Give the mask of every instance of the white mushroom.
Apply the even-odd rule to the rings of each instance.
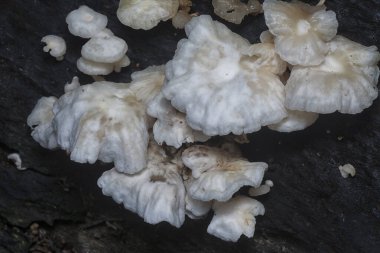
[[[213,208],[215,213],[212,220],[207,229],[207,232],[223,240],[236,242],[240,237],[243,234],[249,238],[253,237],[255,231],[255,227],[256,221],[255,216],[264,215],[265,209],[263,205],[258,201],[254,199],[248,197],[242,196],[237,196],[226,202],[214,202]]]
[[[356,174],[356,170],[354,166],[350,164],[346,164],[342,166],[339,166],[339,170],[341,174],[342,177],[344,178],[348,178],[348,176],[354,177]]]
[[[231,198],[233,194],[243,186],[247,185],[257,187],[260,185],[265,172],[268,166],[266,163],[260,162],[250,162],[241,157],[232,155],[222,150],[222,149],[199,145],[193,145],[185,150],[182,154],[182,159],[185,166],[191,169],[192,175],[185,183],[188,194],[193,198],[198,200],[207,201],[211,200],[226,201]]]
[[[33,130],[31,134],[34,140],[39,143],[43,147],[49,149],[53,149],[58,147],[56,136],[52,125],[52,121],[54,117],[53,111],[53,107],[58,98],[55,97],[44,97],[40,98],[29,116],[28,115],[27,122],[28,126]]]
[[[141,29],[148,30],[158,25],[159,21],[165,21],[173,17],[177,12],[179,5],[179,0],[120,0],[119,5],[117,12],[117,16],[121,23],[134,29]]]
[[[232,23],[240,24],[245,16],[249,14],[254,15],[259,14],[262,10],[261,5],[258,0],[250,0],[246,3],[239,0],[212,0],[212,6],[213,4],[215,14],[224,19]]]
[[[179,227],[183,224],[185,217],[185,190],[182,179],[179,173],[177,164],[171,162],[170,158],[166,156],[162,148],[151,142],[148,151],[148,160],[146,168],[137,174],[131,175],[120,173],[114,169],[104,172],[102,176],[98,179],[98,186],[101,188],[104,195],[110,196],[118,203],[123,203],[124,207],[129,210],[136,213],[146,221],[151,224],[155,224],[160,222],[165,221],[174,226]]]
[[[280,132],[290,132],[302,130],[310,126],[315,123],[319,116],[317,113],[298,111],[288,110],[288,116],[276,124],[268,125],[268,128]]]
[[[251,196],[257,196],[264,195],[270,192],[270,188],[273,187],[274,184],[273,183],[271,180],[266,180],[264,184],[259,186],[260,187],[254,188],[253,187],[249,189],[248,194]]]
[[[263,126],[276,123],[286,116],[286,111],[283,105],[284,99],[284,88],[279,78],[270,71],[264,68],[260,64],[256,64],[257,56],[251,57],[245,54],[250,46],[249,42],[231,31],[221,23],[212,20],[210,16],[195,17],[186,25],[185,29],[188,39],[181,40],[178,44],[177,50],[173,59],[166,64],[166,76],[167,80],[163,88],[163,93],[175,108],[186,114],[186,120],[191,128],[201,131],[208,136],[221,135],[232,133],[237,135],[257,131]]]
[[[379,76],[379,69],[376,65],[380,59],[380,55],[377,50],[376,46],[366,47],[341,36],[336,36],[329,44],[329,52],[324,61],[321,65],[309,67],[294,66],[285,88],[286,92],[286,99],[285,104],[288,109],[295,110],[319,113],[331,113],[335,111],[352,114],[359,113],[364,109],[370,106],[375,98],[378,96],[377,84]]]
[[[114,69],[114,65],[110,63],[102,63],[91,61],[88,60],[82,57],[80,57],[77,61],[77,67],[82,73],[93,76],[102,75],[107,75],[111,73]]]
[[[82,57],[90,61],[104,63],[113,63],[117,62],[122,59],[125,55],[128,49],[127,43],[122,39],[116,36],[108,29],[104,29],[104,30],[98,33],[94,36],[82,47],[81,52]]]
[[[68,24],[68,28],[71,34],[84,38],[90,38],[97,34],[101,31],[107,26],[108,20],[106,16],[97,12],[96,12],[87,6],[83,5],[77,9],[70,12],[66,18],[66,23]]]
[[[126,55],[124,55],[121,59],[113,64],[114,66],[114,71],[116,72],[120,72],[123,67],[125,67],[129,66],[131,62],[128,56]]]
[[[338,23],[334,11],[327,11],[324,5],[313,6],[299,1],[295,1],[290,3],[276,0],[265,0],[263,6],[265,21],[270,31],[275,37],[275,44],[277,53],[286,61],[293,65],[305,65],[303,66],[318,65],[323,61],[328,49],[326,42],[330,41],[337,33]]]
[[[49,52],[51,56],[55,57],[58,61],[60,61],[64,59],[64,56],[66,52],[66,44],[63,38],[60,37],[55,35],[47,35],[42,38],[41,41],[42,42],[46,44],[47,45],[43,47],[43,51],[45,52]]]
[[[71,160],[81,163],[93,163],[97,160],[114,163],[117,170],[128,173],[136,173],[145,167],[148,136],[145,108],[143,104],[138,101],[134,93],[129,89],[127,84],[119,84],[108,82],[95,82],[95,83],[78,87],[70,90],[54,103],[53,111],[51,115],[51,106],[43,108],[48,108],[50,124],[39,124],[32,134],[40,144],[49,148],[54,147],[50,142],[57,139],[58,146],[70,153]],[[28,125],[33,126],[41,121],[39,111],[41,101],[28,119]]]
[[[149,115],[157,119],[153,126],[153,130],[154,138],[159,145],[163,143],[178,148],[184,143],[190,143],[198,141],[202,142],[207,141],[210,137],[203,134],[202,132],[191,129],[187,124],[184,114],[178,111],[172,107],[169,101],[164,98],[162,93],[159,93],[149,104],[147,111],[148,115]]]
[[[185,205],[186,215],[193,219],[197,219],[201,218],[206,215],[211,209],[213,201],[202,201],[194,199],[190,196],[187,194],[186,193],[185,201]]]

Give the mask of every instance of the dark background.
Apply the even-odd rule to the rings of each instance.
[[[184,36],[184,32],[173,29],[168,21],[149,31],[135,31],[120,24],[115,16],[118,1],[112,0],[8,0],[0,0],[0,252],[203,252],[380,252],[380,103],[377,99],[372,107],[357,115],[323,114],[315,125],[304,131],[288,134],[280,134],[266,129],[250,135],[251,143],[243,146],[243,153],[253,161],[266,161],[270,166],[265,178],[273,180],[275,186],[268,195],[257,197],[266,207],[266,215],[257,218],[256,233],[253,239],[242,238],[236,243],[227,243],[208,235],[206,231],[211,215],[203,220],[187,220],[181,229],[177,229],[165,223],[150,225],[101,194],[101,190],[96,186],[96,180],[104,170],[111,168],[110,164],[83,165],[72,163],[64,152],[45,150],[32,140],[25,120],[40,96],[62,96],[64,84],[70,81],[74,75],[78,75],[82,84],[93,81],[77,71],[75,64],[85,40],[70,35],[65,22],[66,14],[84,4],[108,16],[109,22],[108,26],[116,35],[125,39],[129,46],[128,55],[133,63],[120,73],[108,76],[106,80],[129,81],[130,72],[155,64],[163,64],[173,57],[177,41]],[[335,11],[340,25],[338,33],[363,44],[380,46],[380,1],[327,0],[327,7]],[[64,61],[58,62],[42,50],[41,38],[49,33],[61,36],[66,40],[68,49]],[[258,42],[258,36],[265,28],[263,16],[245,18],[241,25],[227,25],[233,30],[253,42]],[[11,152],[19,152],[27,169],[19,172],[5,157]],[[337,167],[346,163],[352,163],[358,171],[356,177],[343,179]],[[211,14],[211,1],[193,0],[193,10],[203,14]]]

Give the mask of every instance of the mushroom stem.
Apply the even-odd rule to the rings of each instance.
[[[315,6],[320,6],[324,5],[324,4],[326,0],[320,0],[318,4]]]

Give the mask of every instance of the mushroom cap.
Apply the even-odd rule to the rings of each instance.
[[[70,12],[66,18],[66,23],[68,24],[68,28],[71,34],[84,38],[90,38],[92,37],[101,31],[107,26],[108,20],[106,16],[97,12],[96,12],[87,6],[83,5],[77,9]]]
[[[243,234],[250,238],[254,235],[256,221],[255,216],[264,215],[265,209],[263,205],[258,201],[254,199],[248,197],[242,196],[237,196],[226,202],[214,202],[213,208],[215,213],[207,229],[207,232],[223,240],[236,242],[240,237]]]
[[[275,124],[267,126],[271,129],[280,132],[290,132],[302,130],[310,126],[315,123],[319,116],[317,113],[308,112],[300,111],[296,111],[288,110],[288,116],[279,122]]]
[[[186,120],[191,128],[201,131],[207,136],[226,135],[232,132],[237,135],[258,131],[262,126],[275,123],[279,121],[286,116],[286,111],[283,105],[284,101],[284,87],[278,77],[269,71],[262,69],[260,65],[254,64],[258,57],[251,57],[243,54],[250,46],[249,42],[240,36],[230,31],[227,27],[220,23],[212,20],[210,16],[204,16],[195,17],[186,25],[185,29],[188,39],[184,39],[179,42],[173,59],[166,64],[166,80],[162,92],[175,108],[186,114]]]
[[[336,36],[329,44],[329,52],[324,61],[321,65],[308,67],[294,66],[286,85],[286,99],[285,104],[288,109],[295,110],[319,113],[331,113],[335,111],[352,114],[359,113],[364,109],[370,106],[378,94],[377,85],[379,74],[379,69],[376,64],[380,59],[380,55],[375,46],[367,47],[352,41],[342,36]]]
[[[328,50],[326,42],[330,40],[336,35],[338,26],[336,15],[333,11],[326,11],[326,6],[312,6],[298,1],[288,2],[273,0],[265,0],[263,6],[265,21],[270,31],[275,37],[275,41],[276,51],[284,60],[293,65],[302,65],[307,66],[320,64],[323,60]]]
[[[148,155],[149,159],[146,168],[139,173],[132,175],[121,173],[114,169],[104,172],[102,176],[98,179],[98,186],[102,189],[103,195],[110,196],[118,203],[123,203],[124,207],[129,210],[136,213],[146,221],[151,224],[156,224],[160,222],[165,221],[174,226],[179,227],[183,224],[185,217],[185,190],[182,179],[177,169],[177,165],[170,162],[163,149],[155,144],[156,147],[148,149]],[[150,145],[154,145],[152,142]]]
[[[260,185],[268,165],[262,162],[247,162],[244,158],[232,156],[221,149],[207,146],[197,145],[193,145],[185,150],[182,154],[182,160],[185,166],[192,170],[192,176],[185,183],[187,192],[192,198],[203,201],[217,200],[220,201],[226,201],[231,198],[233,194],[243,186],[247,185],[257,187]]]
[[[111,73],[114,69],[114,65],[111,63],[101,63],[88,60],[83,57],[80,57],[77,61],[77,68],[83,73],[89,75],[107,75]]]
[[[33,130],[31,134],[34,140],[38,142],[42,147],[49,149],[53,149],[58,146],[57,141],[52,123],[53,118],[54,116],[53,111],[53,107],[58,98],[55,97],[44,97],[40,98],[29,116],[28,115],[27,122],[28,126]]]
[[[121,68],[129,66],[131,62],[128,56],[126,55],[124,55],[120,60],[114,63],[114,71],[116,72],[120,72],[121,70]]]
[[[51,56],[55,57],[58,60],[63,60],[63,56],[65,55],[66,51],[66,44],[64,39],[58,36],[54,35],[46,35],[48,36],[44,36],[41,40],[41,42],[46,43],[46,46],[44,46],[43,51],[45,52],[49,52]]]
[[[119,5],[117,12],[117,16],[121,23],[134,29],[140,29],[147,30],[151,29],[157,25],[160,21],[165,21],[173,17],[177,12],[179,5],[179,1],[177,0],[120,0]]]
[[[97,159],[106,162],[114,162],[115,168],[119,171],[127,173],[135,173],[146,167],[146,156],[148,140],[148,133],[146,123],[145,107],[138,101],[133,92],[128,89],[126,85],[107,82],[96,82],[91,84],[81,86],[64,94],[54,105],[53,111],[54,115],[53,124],[59,146],[63,149],[70,153],[71,160],[81,163],[94,163]]]
[[[256,14],[260,13],[262,9],[259,1],[255,0],[250,0],[246,3],[242,2],[239,0],[212,0],[212,4],[214,8],[214,13],[218,16],[232,23],[236,24],[240,24],[245,16],[249,14]]]
[[[107,29],[104,31],[100,32],[93,37],[86,43],[83,46],[81,52],[82,56],[88,60],[96,62],[105,63],[113,63],[117,62],[122,59],[125,55],[128,49],[127,43],[122,39],[113,35],[112,32]]]
[[[190,196],[187,194],[186,193],[185,201],[185,205],[186,215],[193,219],[198,219],[208,214],[208,213],[211,209],[213,201],[202,201],[194,199]]]
[[[130,89],[135,93],[139,100],[141,100],[146,106],[153,100],[155,96],[159,94],[165,79],[165,68],[164,64],[159,66],[151,66],[144,69],[144,70],[133,72],[131,76],[132,82],[131,80]]]
[[[153,126],[153,130],[154,138],[159,145],[165,143],[170,146],[177,148],[181,147],[183,143],[190,143],[198,141],[202,142],[207,141],[210,137],[203,134],[202,132],[191,129],[188,125],[185,118],[185,114],[181,113],[171,106],[170,102],[164,98],[163,94],[159,93],[149,104],[147,110],[148,115],[157,119]]]

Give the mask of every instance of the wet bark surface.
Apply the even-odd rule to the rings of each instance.
[[[106,79],[127,82],[131,72],[153,65],[163,64],[172,58],[178,41],[185,36],[183,31],[175,30],[168,21],[149,31],[135,31],[120,24],[116,17],[117,1],[84,0],[29,0],[0,1],[0,248],[0,252],[271,252],[378,252],[380,245],[380,104],[377,99],[372,107],[357,115],[323,114],[315,125],[304,131],[288,134],[280,134],[266,129],[250,135],[251,143],[242,146],[243,152],[250,160],[267,162],[270,166],[265,178],[273,180],[275,186],[268,195],[257,197],[266,207],[266,215],[257,218],[256,233],[253,239],[241,238],[238,243],[227,243],[208,235],[206,231],[211,215],[202,220],[187,220],[181,229],[177,229],[165,223],[150,225],[101,194],[101,190],[96,186],[96,181],[103,171],[112,167],[108,164],[87,165],[72,163],[63,151],[53,151],[45,150],[32,140],[25,120],[40,96],[59,96],[63,94],[63,86],[77,74],[82,84],[92,82],[90,78],[79,73],[75,64],[85,41],[69,34],[65,20],[67,13],[83,3],[108,16],[110,29],[118,36],[124,38],[129,46],[128,55],[133,63],[119,74],[112,74]],[[366,45],[380,45],[380,1],[347,1],[329,0],[326,5],[337,13],[340,34]],[[66,40],[68,49],[64,60],[60,62],[42,51],[41,37],[48,34],[60,35]],[[253,42],[258,42],[258,36],[265,28],[263,16],[247,17],[241,25],[227,25],[233,30]],[[19,172],[6,157],[10,152],[19,152],[27,169]],[[342,178],[337,166],[352,163],[358,169],[355,178]],[[210,1],[193,0],[193,10],[203,14],[212,13]]]

